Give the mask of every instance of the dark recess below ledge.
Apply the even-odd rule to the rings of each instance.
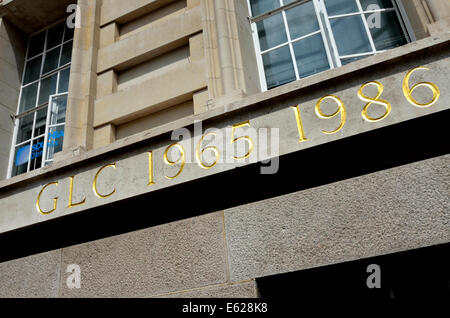
[[[440,112],[325,144],[280,157],[280,168],[278,173],[273,175],[261,175],[259,163],[189,182],[143,195],[13,231],[0,235],[0,262],[69,246],[200,215],[331,183],[443,155],[450,153],[450,144],[447,139],[450,119],[450,109]]]

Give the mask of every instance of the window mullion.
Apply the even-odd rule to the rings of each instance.
[[[283,10],[282,13],[283,20],[285,28],[286,34],[287,34],[288,44],[291,56],[292,63],[293,65],[296,78],[296,80],[299,80],[300,78],[294,51],[293,49],[292,40],[290,34],[289,26],[288,23],[285,10]]]
[[[328,41],[320,13],[320,6],[317,2],[317,0],[312,0],[317,19],[319,24],[320,32],[320,33],[322,37],[322,41],[324,45],[326,51],[328,62],[330,66],[330,68],[334,68],[335,66],[330,49]]]
[[[46,123],[45,132],[44,143],[42,160],[42,165],[44,165],[47,160],[47,151],[48,139],[51,114],[52,103],[52,99],[53,95],[50,95],[48,105]]]
[[[360,13],[361,19],[362,17],[364,28],[365,26],[366,33],[368,37],[369,41],[370,44],[372,49],[372,53],[376,53],[376,49],[369,27],[364,13]],[[356,0],[357,5],[360,12],[364,12],[364,11],[360,2],[360,0]]]
[[[321,10],[323,14],[325,22],[326,27],[325,30],[327,30],[327,37],[331,44],[335,59],[335,66],[337,67],[341,67],[342,65],[341,61],[334,36],[329,19],[329,18],[325,4],[323,0],[316,0],[320,2]]]
[[[262,92],[267,90],[267,84],[262,56],[261,51],[259,40],[258,32],[257,28],[256,23],[250,22],[251,26],[253,41],[255,46],[257,63],[258,70],[261,88]],[[248,11],[251,15],[251,9],[250,0],[247,1],[248,9]]]

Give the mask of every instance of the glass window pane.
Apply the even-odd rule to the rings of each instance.
[[[319,25],[315,11],[313,2],[311,1],[295,7],[286,11],[286,16],[288,23],[290,31],[291,39],[293,40],[295,39],[313,32],[319,30]]]
[[[289,47],[287,45],[285,46],[269,52],[262,55],[266,78],[267,82],[267,86],[269,89],[295,80],[296,78]]]
[[[42,57],[43,56],[40,56],[28,61],[26,64],[24,77],[23,81],[23,85],[25,85],[31,82],[38,80],[40,76]]]
[[[252,12],[252,16],[257,16],[269,11],[277,8],[281,6],[278,0],[250,0],[250,3]]]
[[[360,15],[356,15],[342,18],[332,19],[330,21],[331,26],[338,50],[340,55],[346,55],[369,52],[372,51],[366,30],[365,29],[362,19]]]
[[[58,96],[53,97],[51,102],[50,121],[50,125],[60,124],[65,122],[65,118],[67,103],[67,93],[66,95]]]
[[[285,27],[281,13],[279,13],[256,23],[259,37],[261,50],[264,51],[268,49],[276,46],[283,43],[287,42],[287,37]]]
[[[41,105],[45,103],[48,103],[50,95],[55,94],[56,90],[57,80],[57,74],[53,75],[42,80],[41,79],[41,84],[39,96],[39,105]]]
[[[365,55],[363,56],[353,57],[349,58],[341,59],[341,64],[344,65],[348,64],[352,62],[360,60],[370,56],[372,55]]]
[[[361,5],[364,11],[367,11],[368,9],[373,10],[378,8],[375,7],[376,5],[379,9],[386,8],[393,8],[393,4],[391,0],[360,0]],[[370,8],[368,7],[372,5],[375,6],[372,8]]]
[[[44,144],[44,137],[38,139],[33,141],[31,152],[30,172],[31,171],[40,168],[42,164],[42,160]]]
[[[47,51],[44,64],[43,73],[44,74],[54,70],[58,67],[58,63],[60,54],[61,46],[58,47],[49,51]]]
[[[36,105],[37,91],[38,87],[38,83],[34,83],[23,88],[22,91],[21,100],[20,102],[19,113],[21,113],[25,111],[35,107]]]
[[[321,34],[314,35],[293,43],[293,47],[294,51],[296,57],[297,65],[299,72],[300,78],[306,77],[329,69],[330,68],[327,56]]]
[[[47,107],[43,109],[42,109],[37,112],[35,127],[34,131],[34,135],[35,137],[46,134],[45,133],[46,124],[47,114]]]
[[[28,53],[28,58],[30,58],[39,54],[43,52],[46,32],[45,31],[31,37],[30,39]]]
[[[60,66],[62,66],[71,62],[72,52],[73,41],[71,41],[63,45],[63,47],[61,55],[61,59],[59,65]]]
[[[357,12],[359,12],[358,6],[357,5],[356,0],[325,0],[326,7],[328,15],[331,16],[342,14]]]
[[[19,125],[18,129],[17,134],[16,144],[18,144],[30,139],[31,139],[32,135],[32,127],[34,119],[34,113],[32,113],[20,119],[19,120]]]
[[[69,28],[66,23],[66,26],[64,38],[64,42],[69,41],[67,40],[73,39],[74,35],[74,28]]]
[[[67,68],[59,72],[60,74],[59,82],[58,93],[63,93],[68,92],[69,83],[70,69],[71,68]]]
[[[384,50],[394,48],[406,44],[407,42],[406,38],[399,22],[395,11],[381,13],[380,20],[380,27],[375,27],[377,26],[370,22],[369,26],[373,25],[374,26],[369,28],[374,42],[377,50]],[[373,19],[370,14],[366,14],[366,19],[367,17],[369,23],[371,19]]]
[[[48,30],[47,43],[47,50],[52,48],[62,43],[64,27],[65,27],[65,22],[60,24],[53,27]]]
[[[28,163],[31,147],[29,143],[24,145],[23,145],[16,148],[16,150],[14,160],[14,164],[12,174],[14,176],[27,172],[27,169]]]
[[[47,147],[47,153],[46,160],[50,160],[53,159],[55,153],[62,151],[64,138],[64,125],[60,125],[62,126],[53,127],[49,129],[49,135]]]

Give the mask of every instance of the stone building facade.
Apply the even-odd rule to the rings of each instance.
[[[439,0],[351,0],[343,1],[321,0],[77,0],[4,0],[0,2],[0,239],[0,297],[256,297],[270,294],[278,280],[312,269],[421,249],[448,248],[450,237],[448,124],[450,92],[450,3]],[[79,265],[82,288],[69,288],[66,281],[68,265]]]

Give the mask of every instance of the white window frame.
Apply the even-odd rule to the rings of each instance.
[[[55,124],[51,124],[50,122],[51,118],[52,106],[52,100],[55,98],[63,96],[68,96],[68,92],[64,92],[66,93],[62,93],[50,95],[48,104],[47,115],[46,125],[45,136],[43,151],[43,157],[42,166],[44,166],[54,161],[54,153],[52,153],[52,158],[48,159],[47,154],[47,149],[49,140],[49,133],[51,128],[55,128],[63,126],[65,126],[65,120],[63,123]],[[66,103],[66,107],[67,109],[67,105]]]
[[[280,7],[276,8],[258,16],[249,17],[256,53],[261,87],[262,91],[268,90],[263,61],[263,54],[287,45],[289,45],[296,81],[302,78],[299,74],[292,43],[316,34],[321,33],[330,69],[342,66],[342,59],[374,55],[388,50],[377,50],[365,18],[365,14],[380,12],[390,12],[395,11],[407,42],[415,41],[415,37],[407,17],[401,0],[391,0],[393,4],[393,8],[381,8],[377,10],[363,10],[360,0],[355,0],[359,11],[351,13],[329,16],[325,4],[325,0],[297,0],[285,5],[283,0],[275,0],[280,2]],[[358,14],[361,18],[372,50],[368,52],[339,56],[337,47],[333,32],[331,27],[330,20],[348,16],[357,16]],[[289,27],[286,17],[286,10],[310,1],[314,2],[313,3],[319,25],[319,30],[296,39],[291,39]],[[282,13],[285,30],[287,35],[288,41],[264,51],[261,50],[259,38],[256,23],[268,17],[281,12]],[[250,0],[247,0],[248,9],[250,14],[252,14]]]
[[[33,170],[30,170],[31,163],[32,147],[34,142],[44,137],[44,143],[43,152],[41,160],[41,168],[47,160],[45,158],[46,142],[48,138],[48,130],[50,103],[51,97],[55,95],[50,95],[49,99],[46,103],[40,104],[39,103],[41,81],[57,74],[56,93],[58,92],[61,72],[71,67],[72,61],[64,65],[60,66],[61,58],[64,45],[74,40],[74,38],[64,41],[65,37],[66,27],[64,28],[61,43],[48,49],[47,46],[48,30],[55,26],[64,22],[66,17],[30,35],[28,39],[26,54],[22,76],[21,86],[17,108],[17,113],[14,117],[14,130],[11,145],[9,162],[7,174],[7,178],[11,178],[14,166],[16,150],[19,147],[23,145],[30,144],[30,152],[28,156],[27,170],[25,174]],[[37,83],[38,83],[35,107],[21,113],[20,113],[20,108],[23,89]],[[24,85],[26,68],[28,61],[41,57],[42,57],[40,71],[38,79]],[[21,119],[31,114],[33,114],[33,119],[30,138],[23,142],[17,143],[17,138],[20,122]],[[45,31],[44,47],[42,52],[30,58],[28,56],[30,48],[31,37]],[[58,67],[50,72],[43,73],[44,66],[47,53],[57,47],[61,47],[58,59]],[[47,112],[46,127],[44,135],[35,136],[36,121],[38,112],[48,107]],[[67,92],[59,94],[67,94]]]

